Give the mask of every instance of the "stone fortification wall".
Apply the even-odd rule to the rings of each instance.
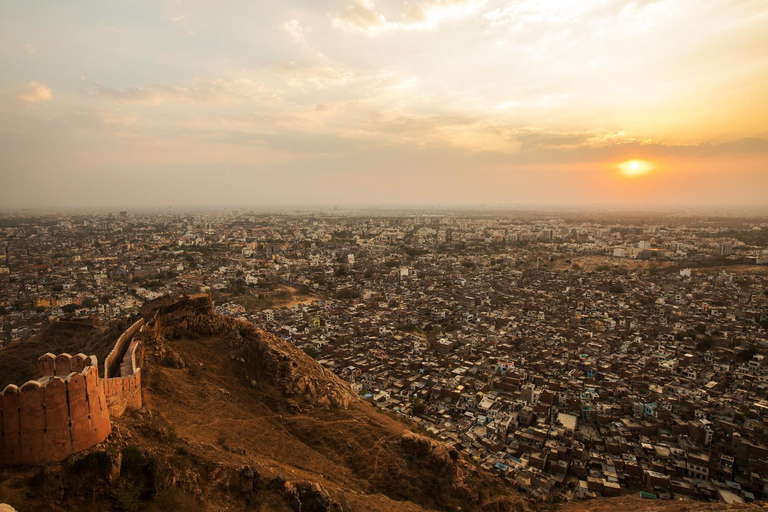
[[[0,465],[41,465],[58,461],[101,442],[111,433],[110,416],[121,416],[126,408],[140,408],[142,404],[141,395],[141,364],[144,346],[137,335],[144,325],[144,320],[138,320],[119,337],[104,364],[105,378],[99,379],[97,360],[95,356],[61,354],[57,356],[47,353],[38,359],[40,377],[21,386],[9,385],[0,394]]]
[[[105,360],[104,365],[104,379],[108,379],[110,376],[119,372],[119,368],[117,366],[120,362],[118,360],[127,347],[144,324],[144,319],[139,319],[126,330],[119,338]]]
[[[141,368],[144,350],[143,339],[154,336],[162,323],[158,321],[158,315],[168,315],[173,321],[174,328],[183,332],[189,329],[208,330],[220,329],[229,325],[230,320],[213,315],[213,306],[208,295],[184,297],[176,303],[161,302],[152,305],[154,320],[151,325],[145,325],[144,319],[139,319],[121,334],[104,362],[104,377],[99,379],[98,364],[95,356],[61,354],[57,356],[48,353],[38,359],[40,378],[20,386],[8,385],[0,395],[0,465],[41,465],[61,460],[72,454],[91,447],[103,441],[111,433],[110,417],[120,416],[128,408],[142,407],[141,388]],[[211,325],[211,317],[218,321]]]
[[[114,417],[120,417],[127,408],[137,409],[142,407],[141,386],[141,370],[140,366],[143,359],[143,342],[139,339],[131,339],[120,365],[120,376],[104,379],[102,381],[110,415]],[[140,331],[146,329],[142,323]]]
[[[110,415],[116,417],[121,416],[127,408],[139,409],[142,405],[141,392],[141,371],[140,367],[143,351],[143,346],[137,335],[145,329],[144,319],[139,319],[126,330],[118,339],[105,362],[104,369],[104,377],[102,381]]]
[[[127,377],[115,378],[104,381],[104,387],[110,416],[117,417],[121,416],[127,409],[138,409],[142,407],[141,388],[141,374],[139,369],[134,375]]]
[[[153,315],[157,310],[163,307],[167,307],[177,301],[175,294],[167,294],[155,299],[151,300],[147,302],[141,307],[140,312],[141,317],[149,317]]]
[[[96,357],[79,354],[73,357],[67,354],[56,355],[46,354],[39,359],[40,379],[27,382],[19,388],[14,385],[7,385],[0,398],[0,436],[2,443],[0,454],[0,464],[7,465],[23,464],[40,465],[61,460],[74,453],[81,451],[101,442],[109,435],[111,429],[105,394],[99,381]]]

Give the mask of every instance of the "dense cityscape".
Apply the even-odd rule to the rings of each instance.
[[[647,512],[741,512],[768,508],[768,0],[355,0],[82,2],[0,2],[0,512]]]
[[[261,211],[6,215],[0,219],[0,311],[3,345],[23,343],[54,322],[73,317],[101,324],[138,314],[145,302],[201,293],[211,294],[218,313],[249,321],[295,344],[351,385],[355,392],[389,414],[410,418],[422,431],[447,442],[532,496],[550,500],[619,495],[629,490],[734,503],[765,499],[768,494],[768,225],[765,218],[484,211],[343,212],[327,209],[315,212],[270,213]]]

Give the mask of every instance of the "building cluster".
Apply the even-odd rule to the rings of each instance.
[[[219,313],[251,321],[299,346],[382,410],[412,418],[421,428],[458,447],[478,463],[543,500],[619,494],[632,489],[659,496],[678,496],[734,502],[768,498],[768,268],[764,267],[768,222],[669,218],[652,221],[581,215],[505,214],[331,213],[228,213],[62,216],[12,223],[0,229],[0,301],[4,343],[19,343],[51,321],[69,315],[97,315],[104,320],[136,313],[145,301],[167,294],[212,292]]]

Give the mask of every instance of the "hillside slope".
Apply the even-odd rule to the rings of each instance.
[[[523,505],[520,496],[461,458],[455,449],[409,430],[405,424],[381,413],[355,396],[346,384],[294,346],[253,326],[216,315],[206,297],[163,309],[144,334],[143,392],[145,407],[113,420],[113,432],[106,442],[81,455],[43,469],[0,469],[0,496],[20,510],[81,510],[90,506],[95,510],[142,510],[154,507],[208,510],[468,510],[516,510]]]
[[[499,479],[465,460],[454,448],[412,431],[410,426],[379,411],[355,396],[345,383],[294,346],[254,326],[215,314],[208,297],[199,297],[160,309],[142,334],[145,347],[142,374],[143,408],[113,419],[113,432],[104,443],[60,463],[41,468],[0,468],[0,501],[10,502],[18,511],[109,510],[129,512],[142,510],[227,511],[246,510],[310,512],[460,510],[516,511],[557,509],[561,506],[531,503]],[[645,501],[634,496],[562,505],[562,510],[666,510],[738,510],[757,507],[727,507],[715,504]]]

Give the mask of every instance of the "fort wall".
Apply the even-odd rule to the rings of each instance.
[[[143,359],[143,343],[138,339],[132,339],[129,344],[120,365],[120,376],[106,379],[102,381],[110,415],[116,417],[121,416],[127,408],[137,409],[142,406],[141,389],[141,372],[140,363]],[[144,329],[143,323],[140,330]]]
[[[119,371],[116,367],[119,357],[125,350],[134,337],[144,324],[144,319],[142,318],[137,321],[133,324],[124,332],[120,336],[105,360],[104,365],[104,371],[103,375],[105,379],[108,379],[112,373]]]
[[[110,416],[119,416],[128,408],[141,408],[141,375],[140,366],[143,345],[140,340],[134,338],[143,326],[143,319],[130,326],[117,340],[104,365],[105,376],[112,370],[118,375],[112,378],[99,378],[97,360],[95,356],[44,353],[38,360],[39,379],[26,382],[21,388],[9,384],[0,395],[0,465],[41,465],[62,460],[70,455],[91,447],[103,441],[111,432]],[[123,360],[117,360],[124,351]]]
[[[41,465],[62,460],[68,456],[91,447],[103,441],[111,432],[110,417],[119,417],[128,408],[142,407],[141,381],[144,346],[142,339],[152,335],[151,330],[159,328],[158,314],[186,317],[189,311],[207,313],[214,311],[208,295],[195,295],[176,302],[164,300],[153,304],[149,311],[154,312],[154,322],[146,326],[143,318],[133,323],[117,340],[104,362],[103,378],[99,377],[97,360],[95,356],[44,353],[38,360],[39,378],[21,386],[9,385],[0,393],[0,465]],[[214,328],[207,324],[196,327]],[[193,327],[184,323],[183,328]]]
[[[74,453],[104,441],[111,431],[107,402],[99,380],[95,357],[79,354],[74,357],[64,354],[57,356],[46,354],[39,359],[41,379],[29,381],[20,387],[8,384],[0,397],[0,437],[2,444],[0,455],[0,465],[40,465],[61,460]]]

